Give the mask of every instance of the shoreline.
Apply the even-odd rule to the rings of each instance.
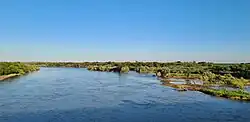
[[[173,80],[167,79],[163,79],[165,80],[161,80],[162,84],[162,85],[174,88],[176,90],[181,92],[182,91],[196,91],[209,95],[222,98],[233,100],[242,101],[250,101],[250,93],[246,91],[244,92],[243,92],[240,90],[236,90],[230,91],[223,89],[220,90],[211,88],[208,86],[201,85],[197,84],[177,84],[171,83],[169,82]]]
[[[169,82],[173,80],[170,79],[177,79],[190,80],[199,80],[205,82],[203,80],[197,77],[193,77],[179,76],[175,76],[161,77],[157,76],[159,77],[161,81],[165,82]],[[250,80],[248,79],[247,78],[248,82],[244,85],[246,86],[250,86]]]
[[[8,74],[10,75],[6,75],[0,76],[0,81],[1,81],[11,78],[18,76],[20,76],[20,74]]]

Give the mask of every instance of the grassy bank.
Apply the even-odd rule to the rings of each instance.
[[[240,88],[242,89],[246,86],[250,84],[249,80],[247,80],[243,78],[238,78],[231,76],[233,75],[227,74],[223,75],[215,74],[210,72],[206,72],[202,74],[189,74],[188,76],[184,74],[176,73],[175,74],[173,73],[167,74],[167,75],[163,77],[161,76],[164,82],[164,79],[167,80],[170,78],[181,79],[191,80],[196,79],[200,80],[204,82],[204,84],[209,85],[221,85],[228,86],[236,88]]]
[[[219,90],[213,89],[209,89],[206,88],[198,90],[203,93],[208,94],[214,96],[226,98],[234,100],[249,101],[250,101],[250,93],[243,90],[234,90],[232,91],[224,89]]]
[[[39,67],[34,65],[26,64],[18,62],[0,62],[0,80],[3,80],[13,77],[26,74],[27,73],[39,70]]]
[[[175,84],[168,82],[164,81],[163,84],[164,85],[174,88],[178,91],[198,91],[203,93],[206,94],[218,97],[220,97],[234,100],[245,101],[250,101],[250,93],[246,91],[241,89],[239,90],[234,90],[218,89],[213,89],[208,86],[204,85],[188,84]]]
[[[210,86],[211,85],[205,84],[201,85],[197,84],[175,84],[173,83],[174,81],[164,79],[163,82],[162,80],[163,85],[168,86],[174,88],[178,91],[198,91],[203,93],[206,94],[214,96],[221,97],[234,100],[246,101],[250,101],[250,93],[246,91],[243,89],[236,89],[232,90],[222,89],[215,89]]]

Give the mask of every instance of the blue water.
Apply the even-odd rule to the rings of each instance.
[[[77,68],[41,68],[41,70],[18,78],[8,80],[0,83],[0,122],[250,122],[250,103],[229,100],[221,98],[212,97],[199,92],[178,92],[169,87],[163,86],[161,84],[157,79],[157,78],[150,75],[142,75],[132,72],[125,74],[121,74],[106,72],[95,72]]]

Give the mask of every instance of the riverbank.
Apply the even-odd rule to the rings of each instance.
[[[85,69],[71,68],[48,68],[46,67],[37,72],[33,72],[24,76],[5,81],[0,83],[0,93],[1,98],[0,113],[1,113],[0,122],[4,122],[7,120],[13,122],[39,121],[39,122],[52,120],[58,122],[65,120],[74,122],[89,121],[95,119],[96,121],[113,122],[126,122],[127,117],[136,122],[151,121],[161,122],[164,120],[172,120],[175,122],[183,122],[183,120],[187,120],[188,122],[197,121],[197,122],[206,120],[208,121],[217,120],[225,122],[229,120],[236,120],[233,122],[247,122],[250,120],[249,111],[249,107],[250,103],[229,100],[222,98],[215,97],[194,91],[195,92],[183,92],[173,91],[172,87],[161,86],[159,80],[155,77],[145,74],[140,75],[134,72],[120,75],[116,73],[99,72],[89,71]],[[241,111],[239,112],[234,112],[234,110]],[[142,116],[148,116],[143,118]]]
[[[0,80],[3,80],[18,76],[26,74],[31,72],[38,71],[40,68],[38,66],[34,65],[26,64],[19,62],[0,62]]]
[[[8,74],[10,75],[6,75],[0,76],[0,81],[4,80],[18,76],[20,76],[20,74]]]
[[[231,90],[225,89],[215,89],[210,86],[212,85],[206,84],[187,84],[186,83],[180,84],[174,83],[177,82],[169,79],[163,79],[162,81],[162,85],[168,86],[174,88],[178,91],[198,91],[203,93],[206,94],[213,96],[220,97],[233,100],[246,101],[250,101],[250,93],[245,90],[241,89],[235,89]],[[228,87],[227,85],[226,87]]]
[[[167,74],[171,73],[186,74],[184,75],[193,74],[201,74],[205,72],[212,72],[212,73],[221,75],[230,74],[235,77],[240,78],[242,77],[246,79],[250,79],[250,63],[247,63],[221,64],[209,62],[183,62],[179,61],[175,62],[137,62],[139,61],[131,62],[112,62],[108,61],[110,62],[27,62],[27,64],[38,65],[36,66],[55,67],[73,67],[78,68],[99,67],[113,67],[117,66],[122,67],[126,66],[129,67],[130,71],[136,71],[140,73],[148,73],[150,72],[155,73],[161,71],[163,71],[163,75],[167,73]],[[96,68],[97,69],[104,69],[102,68]],[[90,69],[95,70],[95,68],[91,69],[93,68]]]
[[[218,97],[221,97],[233,100],[248,101],[250,101],[250,93],[246,91],[242,90],[232,90],[232,91],[224,89],[219,90],[217,89],[212,89],[205,88],[198,90],[203,93]]]
[[[208,94],[212,92],[204,92],[210,90],[214,90],[213,94],[222,93],[217,91],[211,86],[224,86],[229,87],[233,89],[240,90],[238,89],[244,90],[246,86],[250,84],[249,78],[250,68],[250,64],[243,64],[245,63],[237,64],[220,64],[205,62],[179,62],[181,61],[164,63],[156,62],[139,62],[134,62],[82,62],[77,63],[69,62],[38,62],[30,63],[40,66],[45,66],[52,67],[50,66],[63,67],[79,67],[86,68],[91,71],[112,72],[126,73],[130,71],[134,71],[138,73],[151,73],[155,76],[162,80],[164,85],[174,88],[179,91],[199,91]],[[173,79],[180,79],[186,82],[186,84],[174,84],[170,81]],[[224,95],[216,95],[221,97],[225,97],[232,92],[230,91],[224,93]],[[229,99],[234,99],[231,96]],[[200,82],[194,82],[198,80]],[[240,91],[236,93],[241,93]],[[241,100],[240,98],[236,100]],[[235,97],[239,96],[234,96]]]

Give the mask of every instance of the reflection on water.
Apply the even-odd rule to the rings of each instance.
[[[116,73],[87,71],[86,69],[68,68],[41,68],[40,72],[37,72],[5,82],[0,83],[0,122],[77,122],[90,121],[95,122],[97,121],[108,122],[164,122],[168,121],[175,122],[210,122],[214,121],[223,122],[246,122],[250,120],[250,104],[242,102],[220,99],[203,94],[199,92],[190,91],[186,92],[177,92],[171,88],[160,85],[161,84],[156,78],[149,75],[141,75],[134,72],[130,72],[127,74],[120,74]]]

